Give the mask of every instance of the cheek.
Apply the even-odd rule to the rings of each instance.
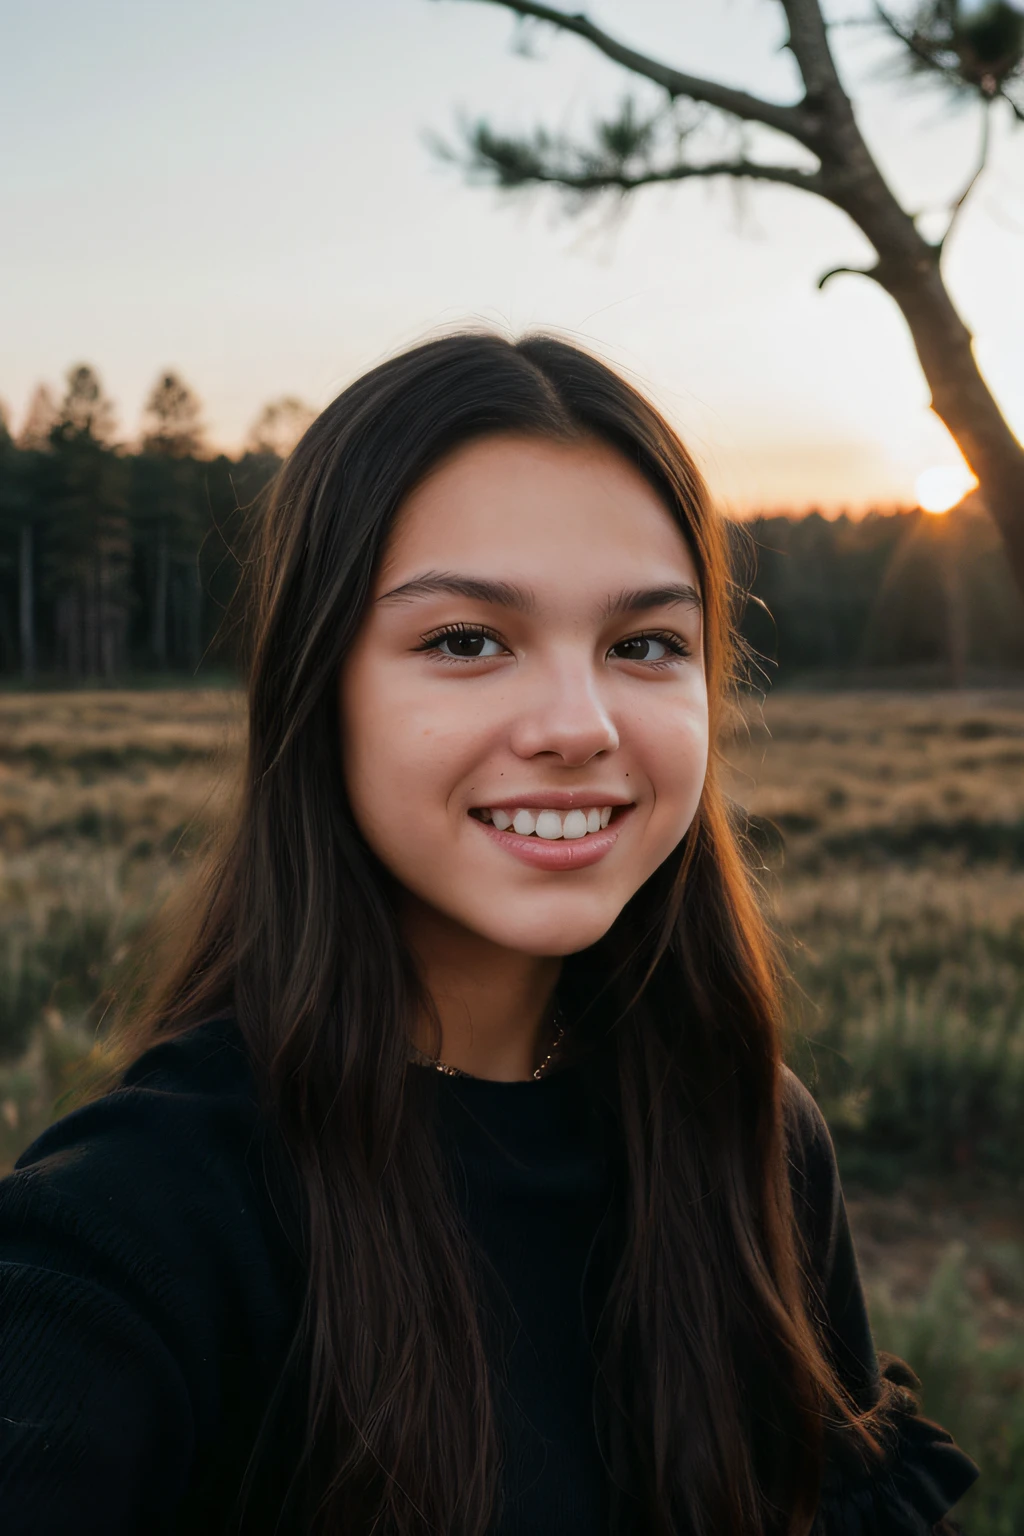
[[[409,851],[430,838],[431,831],[446,814],[451,792],[479,754],[478,730],[468,729],[465,719],[449,719],[424,687],[410,688],[403,672],[396,675],[385,665],[369,666],[356,657],[343,675],[340,690],[341,749],[344,780],[352,809],[361,830],[379,854],[399,841]]]
[[[395,701],[389,694],[386,677],[357,654],[350,657],[342,674],[339,692],[339,714],[342,771],[347,794],[356,821],[372,846],[376,847],[375,827],[387,819],[387,805],[394,802],[394,783],[407,775],[408,767],[400,752],[403,733],[395,727],[396,716]]]
[[[640,730],[638,744],[643,765],[653,790],[653,816],[664,835],[682,835],[696,811],[704,785],[708,762],[709,740],[707,708],[703,697],[697,697],[676,711],[654,714]]]

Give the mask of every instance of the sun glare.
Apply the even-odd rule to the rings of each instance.
[[[915,490],[919,505],[927,513],[940,514],[950,511],[971,490],[979,483],[965,464],[951,466],[936,466],[923,471],[916,479]]]

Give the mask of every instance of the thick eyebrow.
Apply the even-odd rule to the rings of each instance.
[[[534,611],[537,603],[532,592],[513,583],[449,572],[428,571],[381,595],[376,601],[405,600],[442,594],[462,597],[526,612]],[[622,614],[639,612],[665,606],[682,605],[700,610],[703,602],[696,588],[686,583],[639,589],[626,589],[607,601],[601,615],[606,619]]]
[[[406,599],[444,594],[462,597],[528,612],[534,609],[535,601],[532,593],[512,583],[445,572],[431,571],[404,583],[379,597],[378,602],[396,599]]]
[[[702,610],[702,599],[697,589],[688,583],[622,591],[606,605],[603,616],[609,618],[622,614],[639,612],[665,606],[681,605]]]

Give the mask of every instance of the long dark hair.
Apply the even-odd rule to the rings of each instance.
[[[351,1536],[482,1536],[495,1516],[500,1456],[468,1243],[450,1200],[419,1075],[406,1069],[410,1018],[424,1001],[398,929],[387,877],[354,825],[339,768],[338,669],[359,627],[378,560],[401,502],[441,457],[477,436],[512,432],[568,442],[591,436],[616,448],[646,476],[685,535],[701,576],[712,734],[722,718],[732,673],[731,587],[725,534],[691,458],[655,408],[604,363],[557,338],[460,334],[425,343],[375,368],[346,389],[309,428],[271,487],[251,564],[247,755],[238,812],[192,901],[196,919],[130,1022],[134,1051],[185,1031],[224,1008],[234,1009],[265,1103],[304,1194],[303,1238],[308,1280],[297,1339],[308,1367],[307,1455],[322,1458],[316,1529]],[[712,759],[693,827],[581,963],[603,999],[602,1047],[612,1064],[623,1173],[623,1242],[595,1343],[602,1443],[616,1497],[615,1529],[678,1536],[799,1536],[814,1519],[829,1422],[870,1450],[872,1424],[845,1397],[814,1325],[789,1189],[777,970]]]

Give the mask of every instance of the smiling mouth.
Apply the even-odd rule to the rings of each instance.
[[[631,806],[587,806],[568,810],[522,807],[512,810],[497,808],[472,808],[469,813],[474,818],[492,826],[498,831],[514,833],[525,838],[535,837],[546,841],[577,840],[601,831]]]

